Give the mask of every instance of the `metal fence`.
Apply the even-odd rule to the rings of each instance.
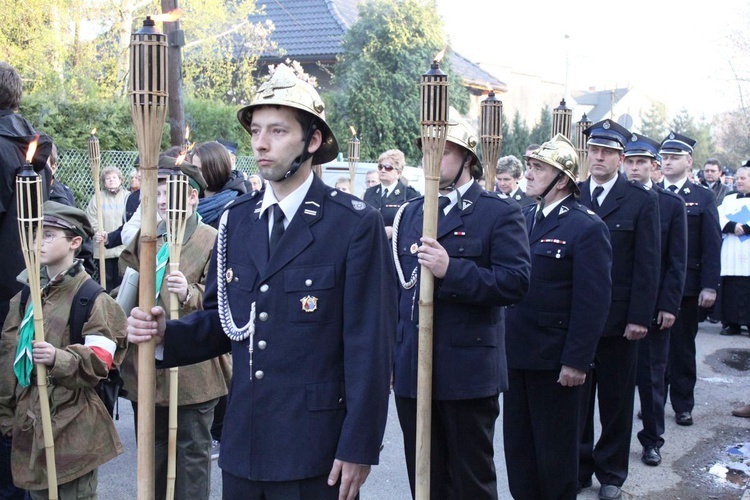
[[[94,193],[94,184],[89,163],[87,150],[63,149],[58,151],[59,163],[56,175],[56,179],[70,187],[75,196],[77,206],[84,210]],[[137,151],[101,151],[101,169],[111,166],[118,167],[125,177],[125,188],[129,182],[129,177],[134,168],[133,166],[138,153]],[[253,156],[237,156],[235,168],[248,175],[257,172],[257,166]]]

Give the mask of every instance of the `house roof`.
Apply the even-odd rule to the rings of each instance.
[[[262,53],[261,59],[291,58],[301,62],[316,61],[333,62],[338,54],[342,53],[343,40],[347,30],[357,21],[358,15],[357,5],[363,0],[266,0],[264,14],[250,17],[251,22],[272,21],[275,27],[271,35],[271,40],[276,43],[277,49]],[[486,90],[488,83],[497,91],[504,92],[508,90],[506,84],[456,52],[449,52],[448,56],[453,70],[462,77],[465,86]]]
[[[613,104],[616,104],[629,92],[630,88],[619,88],[615,89],[587,92],[573,92],[572,95],[576,103],[581,106],[593,106],[587,113],[588,119],[595,123],[603,119],[609,114]]]
[[[263,53],[261,58],[270,58],[287,57],[299,60],[307,60],[311,58],[334,59],[342,50],[342,44],[346,31],[357,14],[356,3],[352,1],[338,2],[331,0],[269,0],[265,5],[265,14],[250,16],[251,22],[262,22],[270,19],[274,25],[271,38],[283,52],[276,50]],[[344,4],[338,7],[338,3]]]

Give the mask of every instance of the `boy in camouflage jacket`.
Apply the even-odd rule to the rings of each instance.
[[[82,330],[83,344],[70,344],[69,317],[76,292],[89,276],[76,256],[82,244],[94,234],[84,212],[76,208],[49,201],[43,204],[44,223],[40,258],[45,342],[32,342],[30,363],[44,363],[48,369],[48,385],[59,495],[60,500],[96,498],[98,466],[114,458],[123,450],[112,419],[94,388],[124,356],[126,321],[124,313],[113,299],[104,293],[98,295]],[[27,306],[22,304],[20,292],[11,300],[9,313],[4,324],[0,346],[0,431],[6,436],[12,434],[11,464],[14,483],[19,487],[29,490],[32,499],[48,499],[46,462],[38,392],[34,370],[30,376],[18,367],[14,370],[23,318]],[[17,279],[27,285],[27,274],[25,269]]]

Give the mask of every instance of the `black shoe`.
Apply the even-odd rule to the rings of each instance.
[[[692,416],[690,412],[679,412],[681,413],[676,413],[675,417],[675,421],[678,425],[683,426],[689,426],[693,425],[693,420]]]
[[[589,478],[583,481],[578,480],[577,494],[581,493],[582,489],[589,488],[592,486],[592,480],[590,476]]]
[[[658,466],[661,462],[661,456],[658,447],[652,446],[644,446],[641,459],[644,464],[651,466]]]
[[[741,329],[737,327],[729,326],[725,326],[727,327],[722,328],[719,335],[728,336],[740,335],[741,331]]]
[[[711,324],[715,324],[719,323],[719,320],[710,317],[706,320]]]
[[[638,419],[642,419],[642,410],[639,410],[637,413],[637,417]]]
[[[605,485],[607,484],[601,486],[598,497],[601,500],[619,500],[622,496],[620,487],[613,485]]]

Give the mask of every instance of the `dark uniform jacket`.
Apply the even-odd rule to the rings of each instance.
[[[508,199],[500,199],[497,193],[486,192],[475,182],[462,197],[463,211],[456,205],[438,223],[437,239],[451,257],[447,272],[443,279],[435,279],[434,321],[433,399],[440,400],[472,399],[496,395],[508,388],[505,346],[503,307],[517,302],[525,295],[529,285],[530,261],[525,223],[518,205]],[[411,290],[400,287],[394,389],[396,396],[415,398],[417,391],[417,366],[419,281]],[[418,264],[416,251],[423,229],[423,198],[418,198],[405,207],[393,243],[396,247],[401,268],[407,279]]]
[[[334,458],[358,464],[377,464],[386,422],[392,364],[393,333],[396,327],[396,286],[391,255],[380,215],[360,199],[327,186],[316,176],[301,206],[286,229],[274,254],[268,259],[268,210],[259,218],[264,191],[243,195],[225,211],[227,232],[220,231],[207,278],[203,310],[167,324],[163,367],[190,364],[232,350],[234,370],[224,425],[219,463],[223,471],[245,479],[267,481],[288,481],[325,475],[330,471]],[[217,307],[226,307],[236,325],[245,326],[255,305],[255,332],[249,339],[232,342],[224,332]],[[217,277],[217,265],[224,256],[224,273]],[[228,303],[216,295],[226,291]]]
[[[660,240],[660,222],[657,195],[650,189],[635,181],[629,181],[619,174],[616,181],[597,213],[609,229],[613,257],[612,270],[612,301],[603,336],[619,336],[623,334],[627,324],[650,326],[658,293],[661,245]],[[581,204],[592,209],[590,185],[593,181],[589,179],[581,184]]]
[[[655,184],[652,189],[658,194],[661,225],[661,260],[660,285],[655,312],[662,311],[677,315],[679,310],[684,288],[687,260],[687,228],[685,204],[681,197]]]
[[[530,197],[526,195],[524,191],[519,187],[512,193],[507,196],[517,203],[523,208],[529,205],[536,204],[535,198]]]
[[[697,297],[704,288],[718,290],[720,281],[720,256],[722,240],[717,208],[711,191],[703,186],[694,184],[687,179],[682,188],[677,192],[685,201],[687,217],[687,271],[683,295],[687,297]],[[669,184],[665,178],[665,189]]]
[[[405,186],[401,180],[398,180],[386,198],[382,197],[383,185],[377,185],[367,189],[364,195],[363,199],[372,206],[380,211],[384,221],[384,226],[392,226],[394,218],[399,208],[407,201],[419,196],[421,194],[410,186]]]
[[[572,195],[564,200],[547,216],[534,227],[530,237],[531,263],[531,281],[528,294],[517,304],[506,309],[506,343],[509,368],[528,370],[559,370],[563,364],[587,372],[593,360],[597,345],[606,320],[611,300],[611,276],[612,252],[607,227],[594,213],[577,203]],[[523,210],[529,229],[533,222],[537,206],[527,206]]]

